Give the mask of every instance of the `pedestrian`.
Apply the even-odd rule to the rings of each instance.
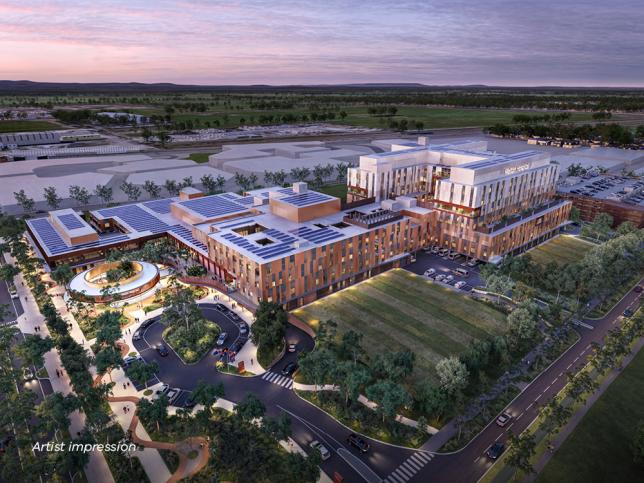
[[[123,409],[124,413],[127,413],[127,407],[124,406]]]
[[[124,382],[123,385],[124,390],[125,390],[127,386],[126,385]]]
[[[254,364],[253,359],[252,357],[250,360],[251,361],[251,365],[253,365]]]
[[[130,387],[131,383],[130,385],[130,382],[127,382],[127,387]]]

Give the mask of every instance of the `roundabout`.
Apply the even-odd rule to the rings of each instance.
[[[71,296],[78,299],[95,303],[105,303],[117,300],[125,300],[144,295],[156,287],[160,279],[160,274],[157,266],[151,263],[139,261],[131,262],[116,262],[104,263],[80,273],[73,278],[68,286]]]

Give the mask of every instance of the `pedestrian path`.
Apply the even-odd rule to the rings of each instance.
[[[292,389],[293,385],[293,379],[289,378],[270,371],[263,373],[261,378],[267,381],[285,388],[288,389]]]
[[[430,453],[422,452],[416,452],[404,462],[383,481],[386,483],[405,483],[411,479],[427,464],[433,459],[434,455]]]

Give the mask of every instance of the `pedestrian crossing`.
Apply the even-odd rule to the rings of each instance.
[[[276,373],[268,371],[263,374],[261,378],[267,381],[285,388],[288,389],[292,389],[293,385],[293,380],[287,377],[282,376]]]
[[[384,483],[404,483],[411,479],[427,464],[433,459],[434,455],[430,453],[420,452],[416,452],[404,462],[384,480]]]

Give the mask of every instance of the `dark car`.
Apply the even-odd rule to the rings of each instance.
[[[227,310],[226,306],[225,305],[220,303],[216,303],[215,306],[216,309],[222,311]]]
[[[169,353],[168,348],[163,344],[158,344],[156,348],[157,351],[161,357],[166,357]]]
[[[636,293],[641,293],[643,290],[642,286],[638,285],[639,286],[636,286],[634,290],[635,290]]]
[[[140,328],[140,329],[144,329],[148,327],[153,324],[156,320],[157,319],[148,319],[141,323]]]
[[[244,321],[243,323],[241,323],[239,327],[240,333],[240,334],[245,335],[249,334],[248,333],[249,327]]]
[[[629,309],[625,309],[627,310],[624,310],[623,315],[625,317],[630,317],[634,314],[633,310]]]
[[[370,444],[360,436],[354,433],[352,433],[347,437],[347,441],[350,445],[354,447],[363,453],[367,453],[370,448]]]
[[[282,371],[282,375],[286,376],[291,377],[298,367],[297,363],[292,361],[287,364]]]
[[[503,452],[505,448],[504,444],[501,442],[496,442],[487,450],[486,455],[491,459],[496,460]]]
[[[231,351],[237,353],[243,346],[243,342],[238,340],[231,345],[230,350]]]

